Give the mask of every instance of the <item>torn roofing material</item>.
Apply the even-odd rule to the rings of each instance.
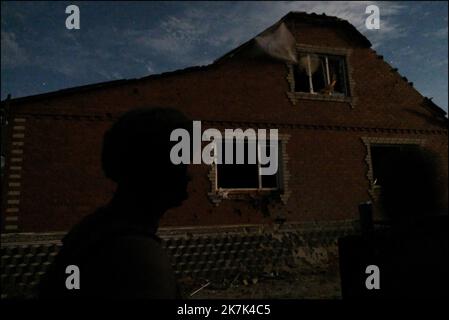
[[[264,56],[281,61],[291,63],[297,63],[296,54],[296,40],[284,22],[281,20],[265,30],[257,36],[253,38],[235,50],[231,51],[227,57],[232,58],[236,53],[239,57],[252,58]],[[220,58],[213,63],[221,62]]]
[[[372,46],[371,42],[352,25],[346,20],[336,17],[323,14],[319,15],[315,13],[297,12],[290,12],[277,22],[257,35],[257,36],[251,39],[214,61],[215,64],[226,59],[231,58],[240,53],[254,46],[256,42],[260,41],[259,39],[271,34],[275,34],[282,24],[288,29],[287,26],[291,21],[299,21],[310,24],[318,25],[333,26],[341,28],[354,35],[354,39],[360,42],[361,45],[365,47],[370,47]]]
[[[255,43],[257,47],[263,52],[271,57],[284,61],[293,63],[297,63],[296,54],[296,48],[295,50],[296,42],[294,36],[290,32],[283,22],[275,26],[277,27],[269,30],[260,35],[255,38]]]
[[[152,80],[192,72],[207,71],[226,59],[234,57],[236,54],[255,55],[265,54],[275,59],[287,62],[297,62],[295,49],[296,41],[287,26],[292,22],[300,22],[317,25],[334,26],[343,29],[352,34],[354,38],[364,47],[371,47],[371,42],[352,25],[348,21],[332,16],[328,16],[324,14],[319,15],[314,13],[298,12],[290,12],[277,22],[257,35],[253,38],[227,53],[210,64],[205,66],[195,66],[162,73],[145,76],[140,78],[116,80],[68,88],[40,94],[22,97],[12,99],[8,96],[5,100],[1,101],[1,107],[5,108],[10,105],[64,95],[108,88],[116,86],[120,86],[145,80]],[[434,103],[429,98],[424,98],[422,105],[439,116],[445,116],[446,112]]]
[[[362,44],[367,46],[371,46],[369,40],[363,36],[359,31],[348,22],[339,18],[325,15],[320,15],[313,13],[309,14],[305,12],[290,12],[273,25],[262,32],[255,37],[217,59],[212,64],[205,66],[188,67],[188,68],[146,76],[141,78],[116,80],[74,87],[35,95],[3,100],[2,104],[6,101],[13,104],[37,100],[60,95],[100,89],[126,84],[136,81],[159,78],[193,71],[206,70],[222,60],[233,56],[244,48],[257,41],[256,54],[266,51],[273,57],[286,61],[295,59],[293,55],[294,50],[292,42],[293,37],[287,27],[286,22],[294,20],[301,21],[308,23],[326,25],[336,25],[339,27],[343,27],[355,33],[355,37],[361,40]],[[277,40],[275,36],[281,36],[281,41]]]

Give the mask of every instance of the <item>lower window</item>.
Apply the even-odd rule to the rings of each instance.
[[[259,189],[272,190],[279,189],[280,183],[280,153],[280,145],[279,141],[276,142],[278,147],[278,156],[277,160],[278,164],[278,169],[275,175],[260,175],[260,169],[271,164],[264,164],[259,163],[257,156],[255,161],[251,162],[248,156],[248,144],[247,140],[224,140],[222,143],[222,164],[216,164],[216,181],[218,189],[253,190]],[[236,164],[236,148],[243,148],[245,150],[244,163],[242,164]],[[233,150],[233,164],[225,164],[224,161],[226,154],[226,145]],[[267,148],[267,156],[270,157],[270,148]],[[257,153],[261,151],[258,145]]]

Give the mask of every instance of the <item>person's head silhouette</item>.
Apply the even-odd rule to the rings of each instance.
[[[170,133],[177,128],[184,128],[188,130],[191,128],[191,122],[179,111],[167,108],[147,108],[133,110],[123,114],[104,135],[102,155],[102,164],[105,175],[117,183],[118,187],[114,199],[115,203],[125,203],[134,213],[128,213],[132,219],[137,215],[141,218],[148,219],[152,221],[157,220],[169,208],[179,206],[187,197],[187,185],[189,180],[186,164],[174,165],[170,159],[170,151],[175,142],[170,142]]]

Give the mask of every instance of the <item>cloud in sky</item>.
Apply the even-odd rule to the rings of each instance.
[[[403,36],[401,25],[392,19],[405,5],[390,3],[382,4],[382,28],[378,31],[373,32],[365,29],[365,8],[373,2],[263,2],[261,3],[239,3],[229,6],[213,3],[203,5],[199,7],[189,8],[176,15],[169,15],[160,20],[160,24],[151,29],[139,30],[125,30],[125,34],[133,39],[136,44],[164,53],[169,53],[175,56],[194,51],[198,45],[216,48],[226,47],[230,50],[251,38],[277,21],[289,11],[301,11],[321,13],[346,19],[367,35],[372,41],[375,47],[385,41]]]
[[[104,47],[117,46],[116,39],[128,39],[127,43],[136,46],[135,51],[151,50],[160,54],[171,54],[173,58],[181,62],[190,63],[205,60],[204,57],[194,55],[198,46],[217,48],[224,47],[229,50],[254,36],[278,20],[289,11],[301,11],[323,13],[340,17],[346,19],[352,23],[360,30],[365,29],[365,8],[371,2],[318,2],[271,2],[253,3],[242,2],[233,4],[221,3],[181,4],[186,8],[173,14],[168,11],[166,15],[160,18],[159,23],[151,28],[135,29],[131,25],[127,28],[112,30],[114,35],[114,43],[105,37],[97,38],[98,44]],[[386,38],[397,37],[401,35],[398,25],[389,21],[389,17],[397,13],[404,5],[386,3],[382,7],[382,29],[371,36],[372,40],[379,42]],[[60,48],[60,43],[64,42],[67,49],[75,54],[80,54],[88,50],[87,44],[83,45],[71,33],[61,29],[61,33],[72,41],[59,41],[55,47],[55,34],[43,39],[29,39],[28,42],[38,41],[49,44],[49,55],[58,55]],[[103,32],[111,34],[105,28],[93,26],[95,32],[90,33],[97,35]],[[22,60],[18,63],[39,63],[42,61]],[[208,56],[210,61],[217,57]]]
[[[15,66],[27,64],[29,60],[24,49],[19,45],[13,32],[8,32],[1,30],[1,69],[8,68],[14,68]]]
[[[441,39],[443,40],[448,38],[448,26],[445,26],[440,29],[436,30],[437,31],[425,33],[425,36],[429,37],[433,37],[437,39]]]
[[[447,3],[359,2],[342,1],[336,2],[287,2],[116,2],[78,2],[81,13],[81,31],[70,31],[64,28],[65,8],[69,2],[41,3],[2,3],[2,75],[14,80],[15,85],[2,81],[2,99],[10,91],[14,96],[31,94],[54,89],[49,83],[65,87],[123,78],[141,77],[151,73],[158,73],[190,66],[207,64],[269,27],[290,11],[303,11],[336,16],[348,20],[373,43],[373,47],[412,81],[424,95],[433,96],[438,103],[447,109],[447,73],[441,70],[447,63]],[[24,91],[20,86],[20,78],[25,68],[45,70],[56,79],[49,79],[42,75],[33,76],[36,83],[34,92]],[[366,6],[376,4],[380,7],[381,30],[367,30],[365,26]],[[437,88],[425,87],[428,82],[438,82]],[[44,82],[48,83],[44,89],[39,84]],[[446,78],[430,81],[432,77]]]

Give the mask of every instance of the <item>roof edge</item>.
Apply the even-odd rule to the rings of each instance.
[[[31,101],[37,101],[48,98],[55,97],[62,95],[89,91],[97,89],[108,88],[116,86],[125,84],[129,84],[141,81],[162,78],[170,76],[175,75],[191,72],[199,71],[203,71],[208,69],[213,65],[211,64],[203,66],[193,66],[181,69],[178,69],[161,73],[144,76],[139,78],[123,79],[115,80],[84,85],[66,88],[54,91],[47,92],[26,96],[14,98],[10,98],[10,95],[6,98],[0,102],[2,106],[7,103],[12,104],[18,104]]]
[[[297,20],[299,19],[308,22],[320,24],[322,23],[337,24],[341,24],[342,27],[347,28],[352,32],[353,32],[357,35],[357,39],[366,47],[372,47],[371,42],[359,31],[349,22],[336,16],[329,16],[324,13],[320,15],[315,13],[309,13],[302,11],[290,11],[274,24],[268,27],[258,34],[247,41],[216,59],[213,63],[218,63],[222,61],[227,58],[230,58],[240,51],[249,46],[253,42],[255,38],[261,35],[269,30],[274,28],[281,23],[286,22],[293,19]]]

